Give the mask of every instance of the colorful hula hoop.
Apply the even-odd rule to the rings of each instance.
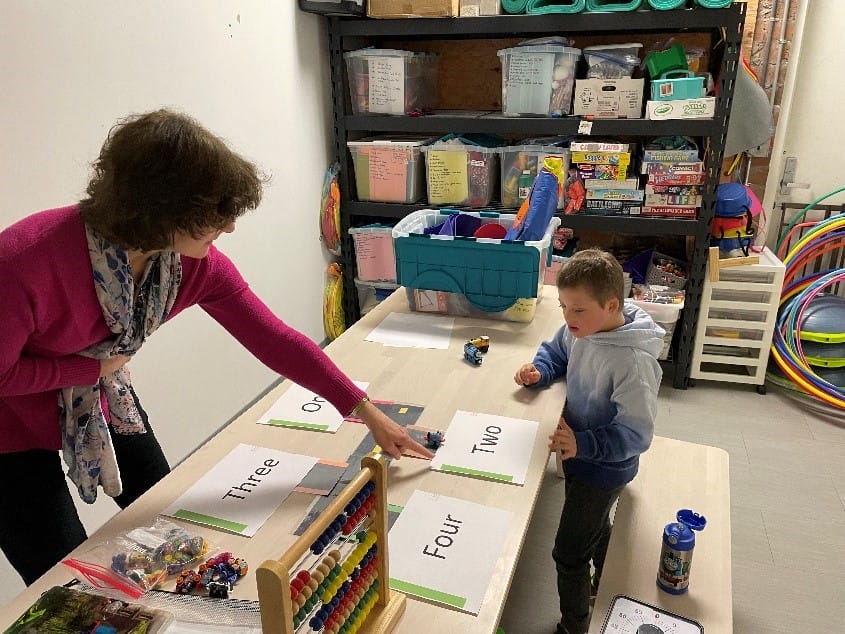
[[[820,377],[807,362],[801,346],[801,326],[806,311],[813,300],[829,287],[845,280],[845,269],[833,269],[812,273],[800,278],[797,277],[807,264],[831,251],[845,247],[845,214],[839,214],[817,223],[803,223],[803,226],[813,226],[788,253],[784,260],[786,270],[778,317],[775,328],[772,349],[773,359],[782,372],[803,391],[836,408],[845,410],[845,389],[831,383]],[[783,252],[783,243],[778,246],[778,252]],[[788,238],[791,233],[784,232],[784,238]]]

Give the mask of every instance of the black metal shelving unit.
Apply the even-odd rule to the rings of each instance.
[[[709,234],[739,59],[746,6],[743,2],[724,9],[683,9],[679,10],[508,16],[448,19],[381,19],[328,17],[335,149],[340,166],[342,259],[344,267],[344,307],[348,324],[360,318],[354,279],[356,268],[353,244],[347,228],[380,219],[396,221],[414,210],[429,207],[426,203],[398,204],[355,201],[351,177],[353,164],[345,143],[366,133],[391,132],[421,133],[480,132],[533,136],[577,134],[580,117],[548,118],[505,117],[499,112],[454,111],[419,117],[351,114],[344,53],[388,40],[459,40],[482,38],[536,37],[543,34],[564,34],[573,35],[659,33],[710,33],[711,42],[711,71],[717,82],[716,114],[712,120],[665,121],[600,119],[592,122],[592,137],[653,137],[667,135],[681,135],[706,139],[704,158],[707,174],[702,204],[698,219],[578,215],[562,216],[562,226],[608,233],[691,236],[694,244],[682,320],[679,324],[673,360],[662,365],[678,389],[688,385],[695,331],[704,279]]]

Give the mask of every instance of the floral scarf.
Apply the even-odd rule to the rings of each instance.
[[[175,251],[164,251],[154,256],[149,262],[136,292],[127,252],[113,245],[86,226],[88,247],[93,269],[93,280],[105,321],[115,336],[93,345],[77,354],[98,359],[106,359],[116,355],[134,355],[149,335],[165,321],[174,303],[182,277],[181,259]],[[109,423],[114,433],[123,434],[145,433],[144,424],[132,394],[129,367],[125,365],[114,373],[100,378],[97,384],[62,389],[60,397],[60,422],[63,433],[63,455],[70,479],[77,485],[80,496],[87,504],[96,501],[98,484],[110,497],[118,496],[122,490],[120,475],[108,428]],[[107,424],[101,405],[101,390],[107,401],[111,420]]]

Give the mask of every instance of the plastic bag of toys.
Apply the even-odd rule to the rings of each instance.
[[[180,574],[185,568],[190,568],[204,560],[209,552],[210,545],[202,535],[196,534],[162,517],[157,517],[151,526],[138,527],[92,547],[79,558],[66,558],[62,563],[72,569],[76,577],[97,588],[106,589],[114,588],[132,599],[136,599],[168,578]]]

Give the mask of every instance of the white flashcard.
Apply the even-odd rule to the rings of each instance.
[[[343,415],[325,399],[297,384],[293,383],[288,389],[257,422],[268,425],[313,430],[334,433],[338,430],[344,419]],[[367,390],[368,382],[353,381],[356,386],[363,390]]]
[[[539,424],[535,421],[458,410],[445,431],[445,442],[438,450],[431,462],[431,469],[522,485],[524,484]]]
[[[390,587],[398,591],[459,609],[474,614],[478,613],[504,545],[513,516],[512,512],[416,489],[389,532],[389,555]]]
[[[454,318],[448,317],[393,312],[389,314],[380,324],[373,329],[365,339],[372,342],[381,343],[386,346],[439,349],[448,349],[454,324]]]
[[[166,515],[218,528],[251,537],[303,479],[318,461],[315,457],[294,454],[252,445],[240,444],[203,476],[189,489],[164,511]]]

